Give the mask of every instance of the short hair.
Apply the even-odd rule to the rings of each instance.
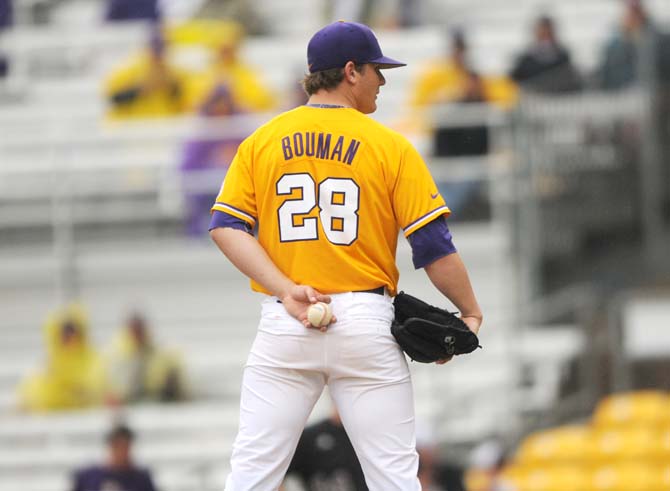
[[[116,440],[120,438],[125,439],[129,441],[133,441],[135,437],[134,432],[126,425],[121,423],[114,426],[112,428],[107,434],[105,439],[108,444],[112,443]]]
[[[451,44],[453,49],[457,49],[460,51],[466,51],[468,46],[467,45],[467,41],[465,31],[461,28],[457,28],[450,31]]]
[[[536,21],[536,25],[539,27],[544,27],[553,30],[555,29],[554,20],[550,15],[546,14],[543,14],[538,17]]]
[[[322,89],[329,91],[334,89],[341,83],[344,78],[344,71],[342,67],[337,67],[335,68],[329,69],[312,73],[306,74],[301,83],[303,88],[309,97]],[[364,64],[356,64],[354,69],[358,72],[362,72]]]

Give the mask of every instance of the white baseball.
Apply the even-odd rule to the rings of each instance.
[[[317,327],[321,327],[326,326],[330,323],[332,316],[332,310],[329,304],[321,302],[317,302],[317,303],[310,305],[307,311],[307,319],[313,326]]]

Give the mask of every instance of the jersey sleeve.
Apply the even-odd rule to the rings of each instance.
[[[257,211],[254,182],[251,164],[251,156],[253,140],[249,137],[240,146],[225,176],[221,189],[211,210],[223,212],[243,220],[253,228],[257,220]]]
[[[417,230],[407,237],[412,249],[412,258],[415,269],[423,268],[441,257],[457,252],[444,216],[440,216]]]
[[[393,205],[398,222],[406,237],[428,223],[441,216],[447,216],[451,213],[439,191],[425,163],[418,152],[409,142],[405,140],[401,152],[401,158],[392,194],[393,198]]]

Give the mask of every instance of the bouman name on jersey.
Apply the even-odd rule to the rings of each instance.
[[[358,151],[361,142],[355,139],[321,132],[297,132],[282,138],[281,143],[284,159],[286,161],[304,156],[324,160],[330,160],[337,161],[351,165]]]

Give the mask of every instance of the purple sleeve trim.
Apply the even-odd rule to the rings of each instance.
[[[441,215],[445,213],[449,215],[450,211],[449,208],[445,205],[437,208],[431,211],[420,217],[410,224],[403,228],[403,230],[407,230],[412,228],[415,225],[425,219],[431,215],[435,215],[439,213]]]
[[[210,231],[216,228],[231,228],[244,231],[250,234],[252,234],[251,228],[247,222],[241,219],[227,213],[221,211],[215,210],[212,214],[209,227]]]
[[[419,269],[424,267],[438,259],[444,256],[457,252],[457,250],[452,240],[452,236],[448,228],[446,220],[444,216],[440,216],[418,229],[407,237],[412,248],[412,258],[415,269]]]
[[[253,216],[246,212],[230,205],[222,202],[215,202],[214,207],[218,206],[221,207],[226,208],[239,213],[243,215],[248,218],[250,222],[254,223],[257,221],[256,220]],[[222,211],[224,210],[220,210],[218,211]]]

